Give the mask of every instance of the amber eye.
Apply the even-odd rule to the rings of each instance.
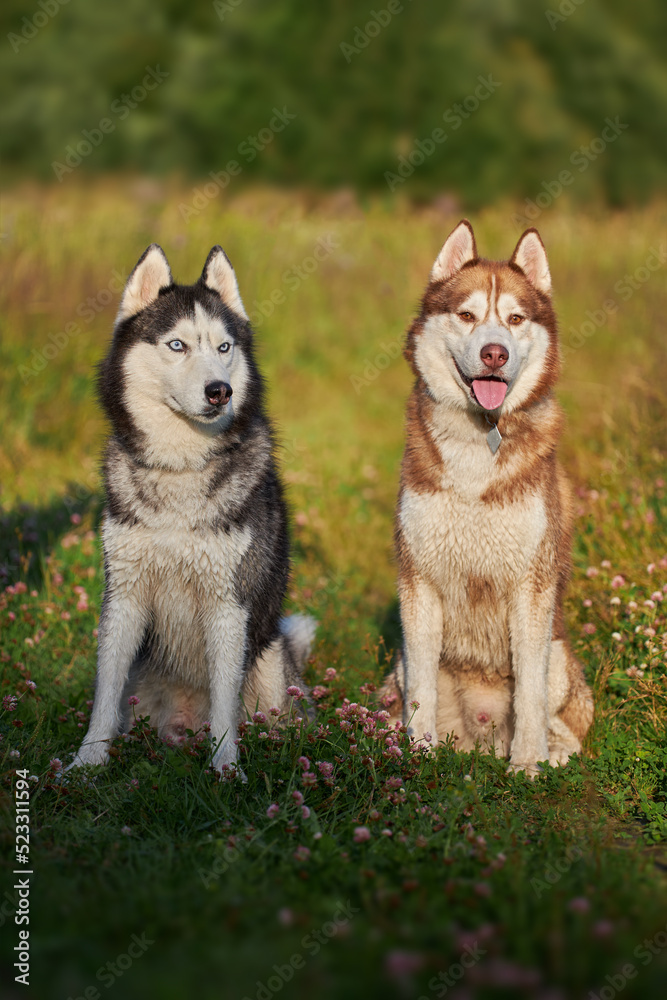
[[[515,326],[519,325],[524,321],[524,317],[519,314],[512,314],[509,318],[509,324]]]
[[[475,317],[471,312],[467,311],[463,311],[458,313],[459,318],[460,318],[466,322],[475,322]]]

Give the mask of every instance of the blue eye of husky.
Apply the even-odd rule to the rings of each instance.
[[[183,342],[179,340],[174,340],[170,342],[169,341],[168,346],[172,351],[177,352],[183,352],[185,349]]]
[[[231,346],[230,342],[225,342],[220,345],[219,350],[220,353],[226,353],[230,350]]]

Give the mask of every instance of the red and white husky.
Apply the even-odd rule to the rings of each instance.
[[[545,249],[536,230],[525,231],[508,262],[479,259],[471,225],[464,219],[447,239],[433,267],[420,312],[408,332],[405,355],[417,379],[407,407],[407,434],[396,520],[400,607],[404,639],[403,652],[384,689],[397,696],[392,706],[398,717],[412,715],[411,702],[419,702],[410,726],[414,737],[435,744],[453,732],[461,749],[471,749],[476,742],[510,758],[512,768],[534,775],[539,761],[564,764],[578,750],[593,718],[593,698],[568,641],[562,614],[563,593],[570,573],[572,507],[569,487],[555,456],[563,418],[552,392],[560,367],[556,319],[551,299],[551,279]]]

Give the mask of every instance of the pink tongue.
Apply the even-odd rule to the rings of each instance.
[[[507,390],[507,384],[501,381],[476,379],[471,383],[477,400],[482,407],[488,410],[492,410],[498,408],[502,403],[505,397]]]

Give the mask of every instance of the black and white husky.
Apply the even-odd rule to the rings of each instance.
[[[289,571],[286,507],[275,464],[272,432],[263,407],[263,383],[253,355],[253,336],[232,267],[221,246],[212,248],[198,282],[190,287],[174,284],[167,258],[155,243],[146,250],[128,280],[117,316],[111,350],[100,368],[99,395],[113,428],[103,465],[107,500],[103,528],[106,585],[101,613],[95,698],[89,730],[72,765],[105,763],[108,741],[130,724],[128,697],[139,696],[140,710],[164,736],[178,736],[210,720],[211,734],[219,744],[212,763],[218,769],[235,762],[237,726],[242,709],[240,693],[249,709],[285,706],[287,686],[298,682],[314,636],[315,621],[302,616],[280,617]]]

